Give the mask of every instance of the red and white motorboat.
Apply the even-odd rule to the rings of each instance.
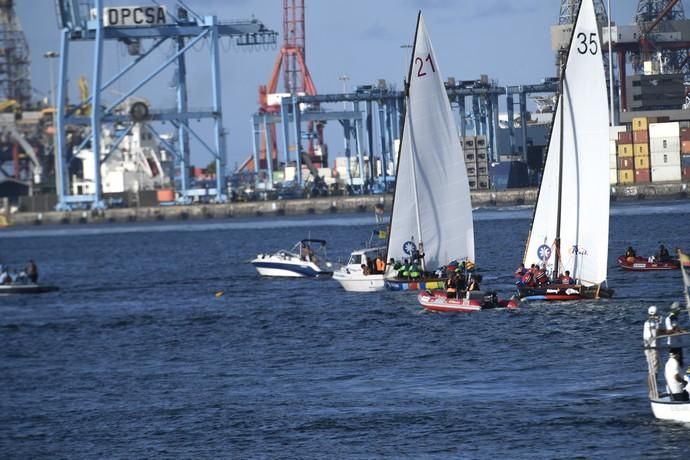
[[[617,263],[622,269],[633,271],[648,271],[671,270],[675,270],[680,268],[680,263],[678,259],[672,259],[665,261],[658,261],[654,259],[640,256],[626,258],[624,255],[617,258]]]
[[[498,300],[495,293],[491,292],[473,291],[468,292],[464,297],[457,299],[453,298],[449,299],[444,291],[440,290],[428,291],[423,291],[418,294],[418,301],[426,310],[440,312],[472,312],[495,308],[503,308],[516,309],[519,305],[519,300],[512,298],[509,300]]]

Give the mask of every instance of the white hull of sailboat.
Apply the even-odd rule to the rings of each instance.
[[[650,400],[651,407],[654,415],[657,419],[688,423],[690,423],[690,402],[673,401],[672,402],[668,396],[657,399]]]

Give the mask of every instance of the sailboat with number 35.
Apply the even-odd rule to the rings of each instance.
[[[587,298],[611,297],[613,291],[606,287],[608,256],[609,211],[608,120],[607,91],[600,39],[593,0],[582,0],[575,23],[569,48],[561,67],[560,86],[543,175],[523,260],[525,267],[533,265],[545,270],[549,278],[547,283],[538,284],[527,273],[518,283],[519,298],[530,300],[573,300]],[[565,284],[562,276],[567,270],[573,280]]]

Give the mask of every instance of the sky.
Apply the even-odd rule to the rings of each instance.
[[[306,62],[319,93],[340,93],[346,85],[349,92],[359,85],[376,84],[381,78],[401,89],[409,62],[409,44],[413,42],[417,11],[421,10],[434,47],[441,76],[458,80],[475,80],[484,74],[501,85],[533,84],[555,75],[555,60],[550,41],[550,26],[558,23],[560,0],[305,0]],[[267,84],[282,41],[283,0],[185,0],[187,5],[201,15],[215,15],[221,20],[246,20],[254,18],[279,34],[277,46],[258,50],[241,49],[224,39],[221,54],[223,122],[227,135],[228,168],[232,170],[252,153],[251,115],[258,110],[258,86]],[[46,51],[60,50],[54,0],[15,0],[15,10],[26,35],[31,52],[32,85],[38,98],[48,97],[50,85],[50,64],[43,56]],[[209,49],[202,46],[188,57],[189,107],[211,107]],[[82,42],[71,46],[69,92],[74,101],[78,97],[77,80],[82,73],[90,80],[93,67],[93,42]],[[170,84],[173,75],[171,69],[146,85],[137,95],[147,97],[156,108],[174,108],[176,90]],[[150,58],[151,62],[136,69],[141,73],[124,78],[102,97],[113,102],[119,92],[127,90],[170,55],[170,48],[163,49]],[[107,43],[105,55],[104,81],[131,60],[121,44]],[[612,0],[612,20],[620,24],[632,24],[638,0]],[[343,142],[338,130],[331,128],[326,132],[331,158],[341,154]],[[203,167],[213,159],[200,145],[192,145],[192,163]],[[150,0],[104,0],[105,6],[150,4]],[[197,128],[199,133],[209,135],[207,141],[212,145],[210,122],[203,122]],[[174,0],[157,0],[161,4],[172,7]],[[151,41],[143,43],[144,49],[151,45]]]

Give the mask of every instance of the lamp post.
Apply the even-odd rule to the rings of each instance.
[[[53,65],[54,59],[60,56],[58,52],[54,51],[48,51],[44,53],[44,58],[48,59],[49,67],[50,89],[50,97],[53,110],[52,118],[53,132],[53,151],[55,166],[55,178],[56,192],[58,187],[58,171],[61,170],[57,167],[60,160],[59,155],[60,154],[57,143],[57,113],[55,92],[54,73]]]
[[[344,74],[339,77],[339,78],[343,83],[342,82],[343,90],[343,94],[347,94],[347,82],[350,78],[348,75]],[[346,101],[343,101],[343,108],[347,110],[347,105]]]
[[[614,126],[615,121],[614,106],[614,90],[613,69],[612,46],[611,16],[612,14],[611,8],[611,4],[610,0],[607,0],[607,11],[608,33],[608,47],[609,51],[608,55],[609,73],[609,88],[610,110],[610,125]]]

